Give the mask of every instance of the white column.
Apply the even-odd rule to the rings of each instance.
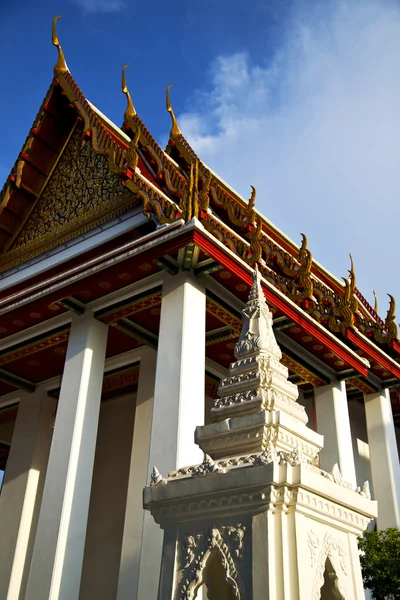
[[[374,497],[378,502],[378,525],[381,530],[390,527],[400,528],[400,472],[399,457],[397,448],[389,390],[381,391],[364,396],[372,479]]]
[[[320,453],[320,464],[321,468],[327,471],[331,471],[334,464],[337,463],[344,480],[356,487],[356,475],[347,398],[345,381],[333,381],[328,385],[315,388],[315,407],[318,433],[324,435],[324,446]]]
[[[107,327],[94,319],[90,312],[80,316],[73,316],[51,449],[28,582],[25,600],[70,600],[79,598],[79,592],[92,476],[100,405],[107,335]]]
[[[149,457],[149,474],[154,464],[164,476],[172,469],[201,462],[203,457],[202,453],[193,440],[196,426],[204,423],[205,399],[205,326],[206,296],[204,286],[190,274],[181,273],[164,281],[158,348],[154,404]],[[138,600],[148,600],[157,598],[163,536],[159,526],[155,524],[150,512],[146,511],[144,517],[141,561],[138,591]]]
[[[124,526],[121,557],[118,586],[117,600],[133,600],[137,598],[141,553],[144,514],[142,497],[143,489],[148,484],[148,463],[151,428],[153,413],[153,405],[157,355],[156,351],[150,348],[144,348],[140,360],[140,368],[135,413],[133,437]]]
[[[9,456],[0,499],[0,598],[11,600],[23,597],[32,549],[52,436],[51,416],[55,409],[55,400],[48,397],[45,390],[39,388],[34,394],[21,394]]]

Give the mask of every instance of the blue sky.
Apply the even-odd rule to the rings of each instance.
[[[23,142],[51,80],[56,51],[51,44],[51,19],[59,12],[64,16],[58,23],[58,34],[71,72],[87,97],[119,125],[126,103],[120,91],[120,67],[129,61],[128,83],[137,111],[158,140],[165,141],[171,123],[165,109],[165,86],[173,82],[172,101],[182,130],[203,160],[247,198],[251,183],[257,187],[257,208],[296,241],[300,242],[300,232],[306,233],[314,256],[338,277],[348,274],[348,252],[353,252],[359,289],[373,303],[372,289],[378,290],[381,316],[385,316],[387,306],[386,291],[400,298],[398,236],[400,213],[400,3],[396,0],[252,0],[154,1],[150,3],[127,0],[65,0],[61,2],[18,0],[12,3],[3,1],[0,5],[2,67],[0,177],[4,180]]]

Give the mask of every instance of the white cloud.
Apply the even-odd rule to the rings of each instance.
[[[86,13],[107,13],[118,12],[122,10],[126,5],[124,0],[71,0]]]
[[[400,286],[398,236],[400,213],[400,9],[397,3],[384,0],[325,1],[303,4],[303,9],[292,15],[278,52],[255,63],[245,54],[221,56],[212,64],[210,89],[198,91],[190,103],[190,110],[178,118],[181,128],[203,160],[243,195],[250,196],[250,183],[257,187],[257,206],[273,223],[299,243],[301,231],[308,234],[310,247],[316,259],[339,277],[346,274],[349,266],[348,252],[352,252],[355,260],[358,287],[372,303],[372,289],[376,289],[380,298],[380,314],[385,315],[387,304],[386,292],[396,293],[400,303]]]

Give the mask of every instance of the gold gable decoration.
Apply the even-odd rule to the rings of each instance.
[[[23,261],[49,250],[117,216],[139,204],[140,200],[123,186],[119,177],[109,170],[107,157],[95,153],[90,143],[82,143],[83,125],[78,123],[57,165],[47,183],[32,213],[10,249],[0,259],[0,270],[6,269],[9,264]]]

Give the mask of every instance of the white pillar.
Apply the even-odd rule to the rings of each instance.
[[[334,464],[337,463],[345,481],[352,484],[355,488],[357,484],[348,407],[345,381],[333,381],[328,385],[315,388],[315,407],[318,433],[324,435],[324,446],[320,453],[320,467],[327,471],[331,471]]]
[[[201,462],[204,456],[194,441],[195,426],[204,424],[205,398],[205,326],[206,296],[204,286],[190,274],[181,273],[164,281],[158,348],[154,404],[149,457],[149,474],[154,464],[164,476],[172,469]],[[138,600],[151,600],[157,598],[158,585],[163,537],[161,529],[155,524],[150,512],[145,511],[142,541],[142,552],[138,591]]]
[[[40,504],[52,436],[51,416],[55,409],[55,400],[48,397],[45,390],[39,388],[34,394],[21,394],[9,456],[0,499],[0,597],[9,600],[16,600],[23,597],[30,561]]]
[[[400,528],[400,467],[389,390],[384,390],[364,396],[372,479],[374,497],[378,502],[378,525],[381,530],[390,527]]]
[[[95,450],[107,338],[107,327],[94,319],[90,312],[80,316],[73,316],[51,449],[28,582],[25,600],[70,600],[79,598],[79,592]]]
[[[139,378],[136,403],[132,447],[124,526],[117,596],[117,600],[133,600],[137,598],[140,564],[144,515],[142,493],[148,482],[148,463],[151,428],[153,413],[153,405],[157,355],[156,351],[150,348],[144,348],[141,354]]]

